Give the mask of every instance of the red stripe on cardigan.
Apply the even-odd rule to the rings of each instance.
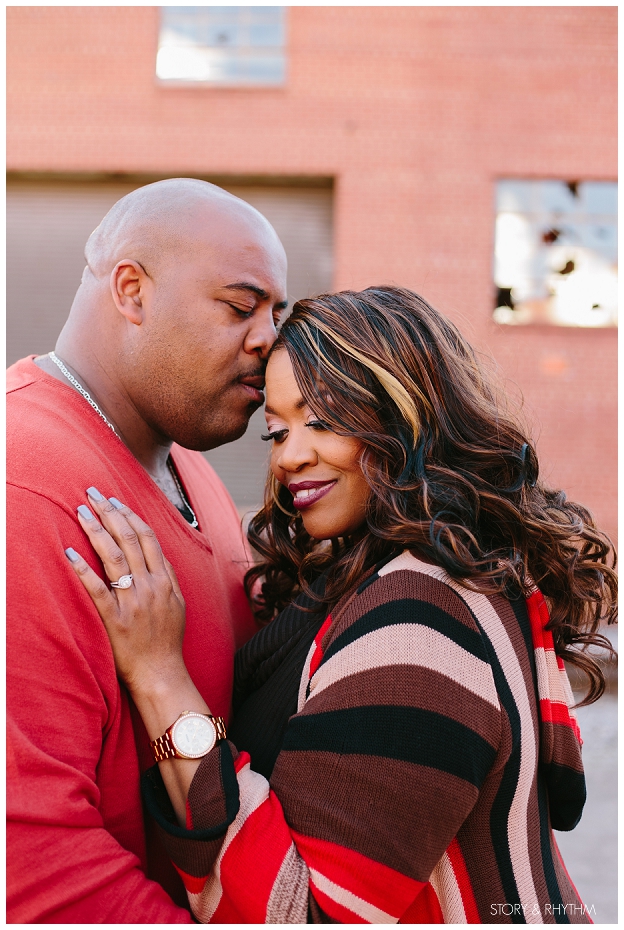
[[[391,868],[358,852],[337,844],[291,831],[298,851],[308,866],[319,872],[336,884],[381,910],[398,917],[402,914],[426,884],[410,878]]]
[[[535,590],[526,600],[527,607],[531,628],[533,647],[536,649],[541,647],[545,649],[554,651],[554,644],[552,632],[545,629],[549,619],[548,609],[543,596],[539,590]]]
[[[439,901],[434,889],[431,883],[427,883],[415,900],[407,909],[398,922],[404,924],[443,924],[445,921]]]
[[[526,600],[534,650],[541,648],[546,652],[554,653],[554,643],[552,632],[546,628],[550,618],[547,605],[543,596],[540,591],[536,589]],[[579,726],[575,718],[570,715],[567,705],[552,700],[550,696],[539,693],[538,696],[541,716],[543,721],[566,725],[573,731],[578,741],[582,744]],[[559,672],[566,674],[563,660],[557,655],[557,664]]]
[[[544,699],[540,699],[540,713],[544,721],[556,724],[566,725],[572,729],[580,743],[581,741],[580,735],[580,730],[576,721],[569,713],[567,705],[560,702],[556,702]]]
[[[275,881],[286,855],[292,844],[290,832],[285,822],[281,804],[274,793],[270,792],[268,797],[247,817],[242,826],[225,851],[220,864],[220,877],[224,895],[211,921],[216,923],[238,921],[245,923],[264,923],[267,906]],[[239,913],[237,902],[241,908]]]
[[[321,627],[314,640],[314,645],[315,649],[310,663],[309,678],[313,676],[319,666],[323,656],[323,651],[321,647],[321,643],[324,636],[332,622],[331,614],[329,615]]]
[[[205,884],[207,880],[207,876],[200,877],[192,876],[185,872],[173,862],[174,866],[181,878],[185,888],[190,894],[200,894],[203,890]]]
[[[458,884],[466,916],[467,924],[482,923],[479,913],[470,878],[460,846],[456,837],[451,842],[447,850],[450,862]]]
[[[238,773],[247,765],[251,765],[251,758],[248,752],[242,750],[234,761],[234,768],[236,773]]]

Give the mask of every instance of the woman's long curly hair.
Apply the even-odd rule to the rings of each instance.
[[[585,651],[590,644],[610,650],[609,641],[598,633],[599,624],[616,622],[615,554],[610,539],[597,529],[588,510],[540,482],[535,448],[499,401],[474,352],[455,326],[415,293],[395,287],[379,287],[297,301],[271,352],[287,350],[302,397],[315,414],[336,432],[361,441],[361,469],[370,487],[366,534],[322,542],[309,536],[286,488],[269,475],[264,506],[249,524],[249,540],[262,558],[245,576],[248,595],[262,577],[259,618],[268,621],[323,572],[327,572],[324,600],[318,607],[328,611],[379,561],[406,548],[439,565],[468,588],[486,593],[529,591],[534,581],[548,601],[556,653],[587,675],[589,688],[583,703],[595,702],[606,688],[601,666]]]

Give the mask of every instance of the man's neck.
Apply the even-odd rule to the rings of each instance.
[[[179,495],[171,477],[167,463],[172,443],[161,437],[157,437],[154,432],[145,422],[122,390],[98,363],[82,358],[75,358],[67,351],[58,358],[88,394],[109,423],[113,426],[116,434],[134,456],[172,501],[177,504]],[[68,386],[79,394],[78,389],[47,354],[34,359],[35,364],[43,371]],[[165,490],[173,485],[173,496]]]

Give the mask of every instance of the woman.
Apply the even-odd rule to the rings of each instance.
[[[501,408],[472,350],[455,327],[415,294],[398,288],[373,288],[300,301],[280,332],[267,366],[267,439],[273,443],[266,503],[251,524],[249,538],[263,559],[246,577],[249,594],[261,584],[258,615],[269,622],[237,655],[234,720],[227,739],[187,674],[182,655],[184,603],[174,575],[149,528],[118,501],[91,504],[104,525],[80,518],[112,582],[131,574],[131,587],[111,592],[81,559],[73,564],[106,624],[120,677],[129,688],[160,761],[144,778],[145,799],[187,888],[193,912],[201,922],[321,922],[589,922],[560,858],[551,829],[573,829],[586,799],[579,738],[563,656],[588,676],[590,702],[605,689],[601,670],[579,646],[599,641],[598,623],[615,619],[615,583],[611,546],[583,508],[539,483],[536,454],[515,423]]]

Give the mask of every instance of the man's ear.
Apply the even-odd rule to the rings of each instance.
[[[110,287],[113,300],[119,312],[130,322],[136,325],[141,325],[144,319],[144,301],[149,280],[147,273],[138,262],[128,259],[123,259],[116,264],[110,276]]]

